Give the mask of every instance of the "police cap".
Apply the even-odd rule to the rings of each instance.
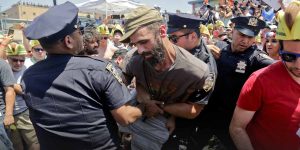
[[[266,23],[263,21],[257,18],[252,16],[247,16],[249,17],[238,17],[231,19],[231,22],[235,24],[235,26],[234,28],[240,32],[248,36],[253,37],[257,36],[261,29],[265,28],[266,27]]]
[[[34,19],[34,20],[24,31],[26,37],[31,40],[38,40],[42,43],[50,42],[54,42],[74,32],[79,26],[77,25],[78,13],[78,9],[73,3],[69,2],[65,2],[65,3],[53,7],[38,17]]]
[[[200,25],[201,22],[203,22],[203,20],[199,18],[189,14],[181,14],[169,13],[168,16],[169,16],[168,27],[168,32],[169,34],[177,31],[181,29],[198,29]]]

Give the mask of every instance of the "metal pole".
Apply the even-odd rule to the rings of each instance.
[[[3,20],[1,16],[1,31],[3,31]]]
[[[1,21],[0,19],[1,27],[1,31],[3,31],[3,18],[1,15]],[[0,12],[3,12],[1,10],[2,6],[0,4]],[[2,13],[0,14],[2,15]]]
[[[107,17],[107,1],[105,0],[105,9],[106,19]]]

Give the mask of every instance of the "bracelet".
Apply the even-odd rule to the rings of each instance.
[[[13,116],[13,114],[5,114],[5,116]]]

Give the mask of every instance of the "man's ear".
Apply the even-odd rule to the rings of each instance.
[[[197,33],[196,32],[192,32],[190,35],[192,39],[198,39]]]
[[[161,25],[159,29],[160,35],[162,38],[167,37],[167,30],[166,25],[162,24],[164,25]]]
[[[74,42],[73,38],[69,35],[67,35],[64,39],[63,41],[66,47],[70,49],[74,48]]]

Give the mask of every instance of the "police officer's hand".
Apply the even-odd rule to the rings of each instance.
[[[161,107],[160,107],[162,103],[163,102],[152,100],[145,102],[145,115],[148,117],[154,117],[160,114],[163,114],[163,111]]]
[[[13,115],[5,115],[4,120],[3,122],[5,126],[9,126],[14,123],[14,119]]]
[[[176,117],[172,116],[169,118],[168,119],[166,123],[166,127],[168,130],[170,135],[171,133],[172,135],[173,130],[174,132],[175,126],[175,118]]]
[[[207,45],[208,49],[212,52],[212,56],[213,55],[215,59],[219,59],[221,54],[221,49],[214,45]]]

